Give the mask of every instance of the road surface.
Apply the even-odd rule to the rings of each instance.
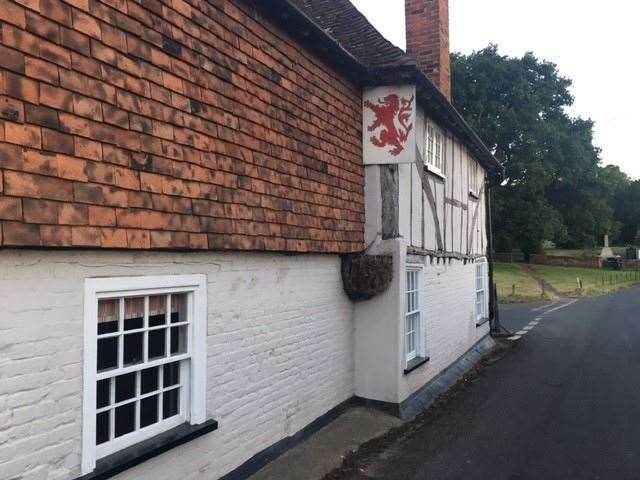
[[[441,414],[428,421],[398,445],[383,454],[364,472],[368,478],[394,480],[580,479],[640,479],[640,288],[605,297],[568,301],[546,306],[508,306],[501,311],[504,325],[521,336],[504,358],[485,368],[464,394],[456,396]]]

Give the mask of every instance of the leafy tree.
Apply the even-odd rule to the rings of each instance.
[[[638,238],[640,231],[640,181],[634,181],[618,187],[614,194],[615,216],[623,224],[620,239],[620,243],[636,243],[640,245]]]
[[[543,239],[553,240],[560,245],[577,247],[592,246],[604,233],[617,234],[621,226],[613,218],[612,198],[625,180],[613,170],[604,171],[600,166],[599,150],[593,145],[593,122],[571,117],[564,110],[574,102],[570,91],[571,81],[561,75],[553,63],[537,59],[531,52],[518,59],[500,55],[497,46],[490,45],[484,49],[468,55],[452,54],[453,103],[503,164],[506,173],[504,182],[494,193],[493,217],[497,248],[521,247],[526,253],[540,252]]]

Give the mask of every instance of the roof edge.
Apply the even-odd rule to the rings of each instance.
[[[353,55],[343,47],[341,43],[320,26],[300,8],[289,0],[264,0],[253,2],[254,7],[304,46],[315,53],[324,61],[331,65],[336,66],[338,70],[352,80],[360,83],[363,75],[367,73],[367,67],[363,64]]]
[[[413,83],[417,86],[418,101],[427,112],[439,123],[445,126],[459,137],[474,154],[478,161],[487,169],[501,176],[505,173],[502,166],[477,134],[468,124],[450,101],[424,72],[415,64],[397,66],[395,65],[384,66],[368,70],[368,75],[364,82],[364,86],[378,86],[405,83]]]
[[[423,71],[416,64],[388,65],[369,67],[361,62],[340,44],[341,43],[320,26],[302,10],[290,0],[263,0],[254,3],[255,7],[308,49],[318,54],[320,58],[361,86],[378,86],[402,83],[415,83],[418,90],[418,99],[422,105],[434,118],[458,136],[473,153],[479,162],[488,170],[500,177],[504,177],[504,168],[476,133],[468,124],[449,100]]]

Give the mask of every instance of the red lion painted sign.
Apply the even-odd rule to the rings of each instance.
[[[375,121],[367,128],[370,133],[382,128],[378,136],[374,136],[370,138],[371,143],[376,146],[382,148],[389,146],[393,148],[388,152],[393,156],[397,156],[404,150],[404,146],[414,125],[410,123],[414,98],[413,96],[409,99],[399,97],[397,94],[390,94],[382,99],[377,99],[377,105],[368,100],[363,104],[375,114]]]

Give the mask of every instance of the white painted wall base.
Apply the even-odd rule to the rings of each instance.
[[[0,479],[69,480],[80,476],[82,418],[83,306],[84,278],[100,276],[207,274],[208,310],[207,416],[220,422],[218,430],[172,450],[116,477],[121,480],[217,479],[276,442],[295,433],[353,395],[399,404],[454,362],[488,332],[488,324],[477,328],[474,319],[474,266],[455,261],[432,265],[423,257],[408,260],[425,262],[420,296],[425,317],[425,343],[431,362],[404,376],[404,288],[407,257],[404,239],[384,241],[373,250],[394,256],[394,280],[386,293],[368,302],[352,304],[343,292],[339,257],[314,255],[296,256],[232,253],[134,253],[95,251],[0,251]]]
[[[402,402],[421,388],[466,352],[489,332],[489,324],[476,327],[475,302],[475,264],[446,259],[431,262],[428,257],[406,255],[406,240],[400,238],[379,243],[373,251],[377,254],[383,253],[393,255],[394,267],[394,280],[385,293],[369,301],[356,304],[354,321],[355,325],[355,377],[356,395],[367,399],[398,404]],[[422,314],[423,329],[421,339],[430,360],[412,372],[403,374],[406,366],[404,325],[406,268],[408,264],[421,266],[420,281],[420,303]]]
[[[111,252],[17,251],[5,250],[0,252],[0,478],[70,480],[80,475],[82,408],[83,285],[85,277],[182,274],[205,274],[208,278],[208,316],[207,415],[219,421],[219,429],[151,460],[116,477],[120,480],[216,479],[229,472],[261,450],[294,433],[353,395],[353,306],[342,291],[339,257],[314,255],[301,256],[231,253],[125,253]]]
[[[426,353],[431,358],[428,363],[407,375],[401,376],[399,397],[401,402],[418,390],[455,361],[489,333],[489,322],[477,328],[475,310],[475,264],[454,260],[441,260],[440,264],[425,257],[412,257],[412,262],[420,261],[424,262],[420,299],[424,316]]]

